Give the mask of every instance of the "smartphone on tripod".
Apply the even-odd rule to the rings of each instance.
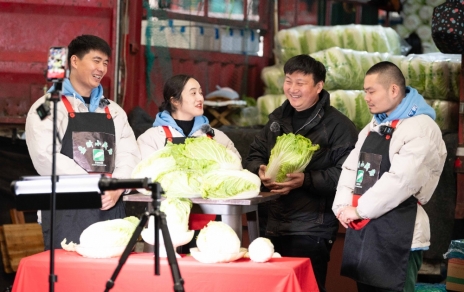
[[[67,76],[68,66],[67,62],[68,48],[66,47],[50,47],[48,56],[47,71],[46,75],[47,81],[58,82],[62,82]]]

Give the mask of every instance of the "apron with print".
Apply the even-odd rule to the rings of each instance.
[[[341,271],[341,275],[351,278],[358,282],[376,287],[398,291],[402,291],[406,280],[406,273],[413,236],[417,207],[417,200],[412,196],[397,207],[378,218],[369,220],[359,220],[350,225],[346,232]],[[385,136],[375,132],[370,132],[363,145],[360,152],[354,192],[353,206],[357,206],[357,199],[376,183],[379,178],[390,169],[389,149],[391,136]]]
[[[61,153],[72,159],[80,166],[89,173],[99,173],[111,175],[114,169],[115,161],[115,132],[114,123],[107,107],[105,109],[105,113],[75,113],[69,101],[63,95],[62,100],[67,109],[69,118],[67,129],[62,140],[62,146]],[[122,218],[125,216],[124,204],[121,196],[115,206],[108,210],[90,209],[56,210],[54,221],[55,225],[54,234],[54,248],[61,248],[61,242],[65,237],[68,244],[71,241],[78,243],[82,231],[92,224],[101,221]],[[42,210],[42,228],[46,250],[50,248],[50,210]]]

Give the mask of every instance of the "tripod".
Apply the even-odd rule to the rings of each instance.
[[[58,81],[54,83],[54,89],[51,93],[51,97],[47,99],[44,103],[37,108],[37,113],[42,120],[46,118],[50,112],[49,101],[53,101],[53,138],[52,159],[52,163],[51,190],[52,190],[50,198],[50,257],[49,291],[52,292],[54,291],[54,283],[57,282],[57,277],[54,273],[54,245],[53,241],[54,235],[54,221],[56,206],[56,183],[57,179],[56,170],[56,139],[60,139],[57,133],[57,103],[61,100],[62,81]]]
[[[128,243],[119,261],[117,266],[110,279],[106,284],[105,292],[107,292],[114,286],[114,282],[127,259],[130,253],[148,220],[151,215],[155,215],[154,234],[155,238],[154,253],[154,265],[155,275],[160,275],[159,258],[159,230],[161,229],[166,249],[167,257],[174,283],[174,291],[185,291],[183,286],[184,282],[181,276],[177,261],[175,252],[167,225],[166,216],[163,212],[160,211],[161,193],[162,191],[159,183],[153,182],[155,183],[148,183],[145,188],[151,191],[152,195],[153,212],[145,212],[141,217],[140,221]],[[106,179],[102,178],[99,183],[100,189],[105,188],[104,184],[107,182],[111,183],[118,179]],[[112,188],[119,188],[113,184]]]

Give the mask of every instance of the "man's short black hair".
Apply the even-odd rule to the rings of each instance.
[[[304,74],[304,75],[308,75],[312,74],[315,85],[316,84],[321,81],[325,82],[326,74],[326,70],[324,65],[320,62],[308,55],[298,55],[291,58],[285,63],[284,68],[284,74],[292,74],[296,72],[300,72]]]
[[[92,50],[99,51],[105,54],[109,57],[111,57],[112,50],[108,43],[100,37],[92,35],[82,35],[77,37],[71,41],[68,47],[68,64],[70,64],[70,60],[71,56],[76,55],[80,60],[88,53]]]
[[[368,75],[377,74],[379,75],[378,79],[380,83],[382,83],[385,88],[388,88],[391,84],[395,84],[399,86],[402,95],[405,96],[406,84],[405,78],[401,70],[393,63],[387,61],[383,61],[374,65],[366,72],[366,76]]]

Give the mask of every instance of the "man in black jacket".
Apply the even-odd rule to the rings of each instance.
[[[285,79],[283,88],[287,99],[282,105],[269,115],[269,120],[262,131],[255,138],[245,162],[246,169],[260,176],[262,183],[262,191],[269,191],[282,195],[279,199],[266,204],[268,215],[265,234],[274,244],[275,251],[284,256],[307,257],[311,259],[314,272],[320,291],[325,291],[325,282],[330,251],[338,229],[338,221],[331,210],[342,165],[348,155],[353,148],[357,139],[357,131],[353,123],[345,116],[330,105],[330,94],[323,89],[326,73],[324,65],[307,55],[299,55],[288,60],[284,66]],[[289,133],[300,134],[321,147],[314,154],[304,172],[288,174],[286,182],[280,183],[273,182],[265,174],[271,151],[275,144],[277,137]]]

